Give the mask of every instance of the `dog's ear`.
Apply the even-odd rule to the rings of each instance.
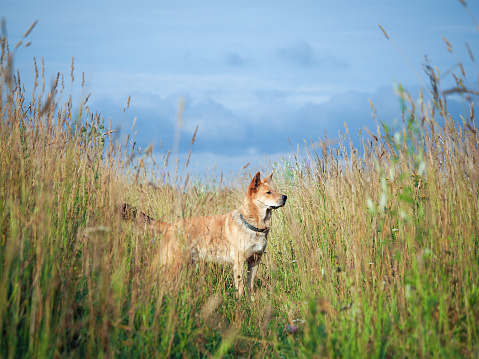
[[[257,172],[257,173],[253,178],[248,188],[249,191],[256,191],[259,187],[261,183],[260,172]]]
[[[272,180],[273,172],[269,175],[269,176],[264,179],[263,182],[266,182],[264,183],[270,184]]]

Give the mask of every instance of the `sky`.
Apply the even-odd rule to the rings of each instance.
[[[372,115],[369,100],[373,102],[382,121],[391,123],[400,118],[400,104],[394,89],[400,83],[413,94],[429,84],[422,68],[426,57],[441,73],[458,72],[458,61],[462,61],[470,79],[478,79],[478,72],[467,51],[465,40],[478,58],[479,32],[474,18],[479,18],[479,1],[468,1],[469,11],[457,0],[431,0],[247,1],[84,1],[80,2],[0,0],[0,17],[5,19],[8,39],[14,45],[35,20],[39,22],[28,36],[31,46],[19,48],[15,56],[15,64],[27,89],[32,89],[34,78],[34,58],[40,63],[44,59],[46,77],[53,79],[59,71],[68,81],[74,56],[74,93],[78,103],[90,93],[88,104],[92,110],[100,112],[121,134],[134,133],[137,146],[146,147],[152,143],[159,163],[170,148],[183,164],[191,147],[190,169],[200,172],[214,172],[236,175],[248,162],[252,168],[265,169],[269,163],[291,160],[293,154],[304,154],[304,144],[338,137],[338,131],[345,131],[345,122],[355,146],[360,146],[359,129],[369,128],[375,131],[378,124]],[[178,126],[177,117],[180,100],[184,102],[182,125]],[[442,36],[453,45],[454,54],[449,53]],[[190,141],[197,126],[198,130],[193,147]],[[378,26],[382,26],[389,36],[389,41]],[[81,90],[82,74],[85,73],[85,85]],[[457,103],[457,112],[464,108],[464,104]],[[123,112],[131,96],[128,112]]]

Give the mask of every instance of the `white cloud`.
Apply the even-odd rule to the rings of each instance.
[[[31,46],[18,52],[15,59],[28,89],[33,87],[33,57],[45,59],[47,83],[60,69],[65,76],[67,90],[72,55],[75,59],[76,94],[83,70],[86,78],[85,96],[91,91],[90,107],[119,125],[125,123],[125,131],[129,131],[136,115],[139,143],[144,147],[153,141],[171,148],[179,97],[186,96],[186,104],[180,152],[186,153],[194,129],[199,125],[198,139],[192,150],[199,162],[209,163],[217,157],[224,166],[232,165],[237,158],[269,156],[290,151],[288,136],[294,145],[312,137],[314,141],[326,133],[333,138],[347,121],[351,132],[372,122],[368,100],[371,96],[381,118],[387,120],[397,117],[398,103],[389,86],[394,79],[406,84],[417,83],[414,72],[390,42],[386,40],[376,24],[381,23],[416,70],[420,72],[423,55],[427,53],[442,73],[456,65],[457,60],[446,51],[441,36],[448,37],[461,58],[469,58],[463,44],[466,39],[473,50],[479,47],[474,25],[468,26],[469,17],[458,2],[436,7],[434,0],[418,1],[408,0],[393,5],[386,2],[307,2],[295,3],[270,1],[245,4],[218,2],[149,2],[144,7],[125,1],[90,2],[86,5],[72,2],[6,2],[3,8],[12,43],[16,43],[35,18],[40,21],[28,39],[33,42]],[[123,111],[129,95],[133,96],[126,116]],[[475,74],[474,65],[465,63],[466,72]],[[478,5],[469,4],[473,12],[477,13]]]

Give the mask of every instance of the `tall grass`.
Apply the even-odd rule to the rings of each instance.
[[[163,166],[153,178],[144,164],[151,152],[134,148],[133,141],[122,143],[101,116],[88,107],[87,98],[80,104],[80,112],[74,115],[71,95],[65,103],[56,102],[63,92],[63,78],[60,74],[49,90],[36,86],[32,95],[26,94],[18,74],[13,71],[13,57],[3,36],[1,61],[0,186],[0,357],[6,357],[414,357],[477,357],[479,353],[479,243],[479,140],[473,108],[478,94],[458,80],[457,89],[470,112],[463,118],[450,118],[436,69],[428,68],[432,88],[416,101],[401,87],[397,88],[403,105],[402,122],[394,128],[384,125],[364,140],[361,150],[350,144],[331,149],[324,144],[317,153],[312,148],[307,161],[274,164],[277,190],[288,195],[288,205],[275,212],[267,250],[260,267],[253,298],[235,299],[231,268],[204,262],[182,268],[175,282],[166,284],[155,260],[159,239],[131,224],[121,222],[116,207],[126,200],[154,217],[170,221],[194,215],[229,212],[240,204],[249,176],[238,186],[213,188],[183,180],[181,187],[171,186]],[[40,68],[34,82],[45,82]]]

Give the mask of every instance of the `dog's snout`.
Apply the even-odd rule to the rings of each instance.
[[[286,202],[287,198],[287,196],[286,195],[282,195],[282,199],[284,203]]]

